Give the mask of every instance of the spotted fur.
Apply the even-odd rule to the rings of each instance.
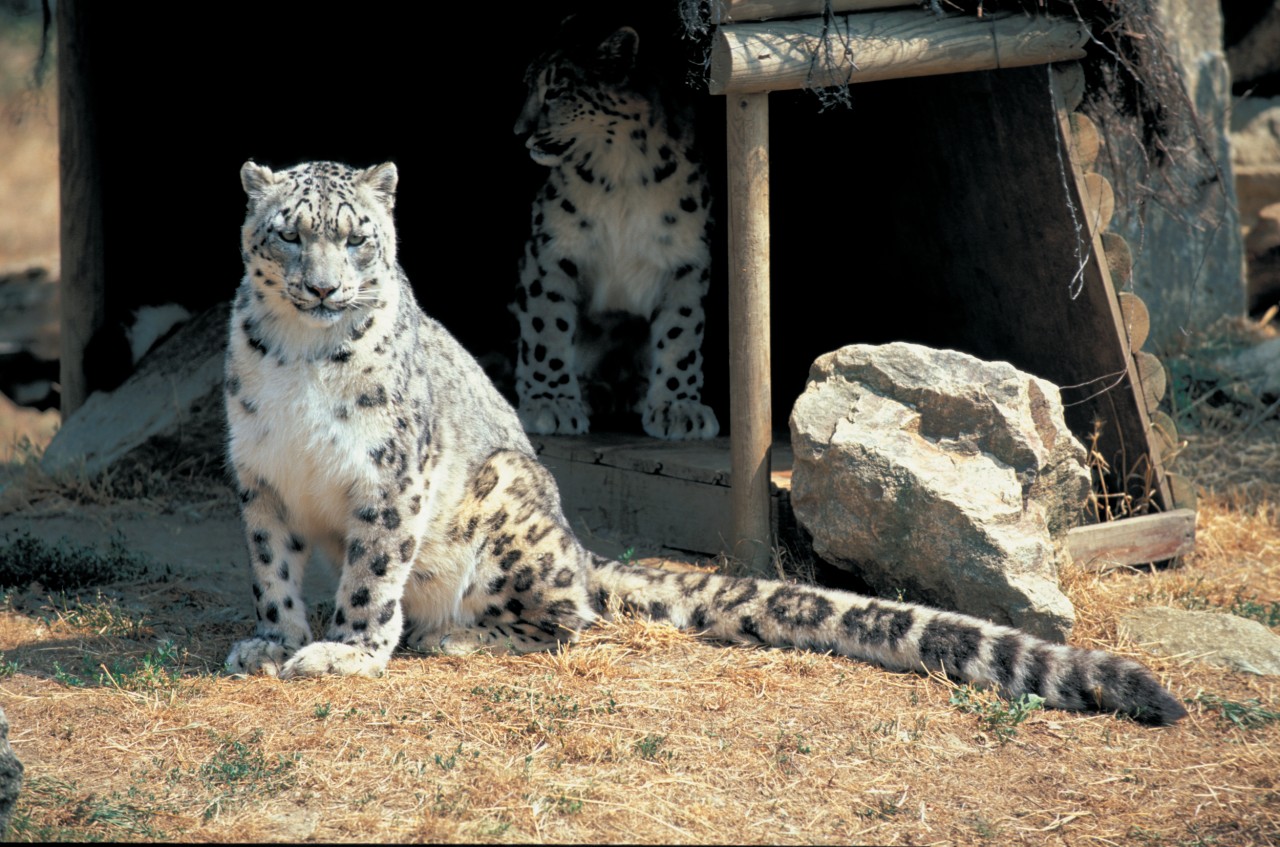
[[[965,616],[830,589],[701,573],[673,573],[604,559],[587,551],[566,524],[554,479],[537,459],[514,409],[499,395],[474,359],[436,322],[422,313],[398,264],[392,212],[397,173],[392,163],[363,170],[321,161],[277,173],[248,162],[241,172],[250,203],[242,237],[246,273],[235,298],[225,367],[230,462],[238,479],[253,576],[252,589],[258,622],[255,634],[233,646],[225,664],[230,672],[298,676],[382,673],[396,646],[461,655],[478,649],[520,653],[554,648],[618,607],[704,633],[717,639],[828,651],[902,670],[936,670],[1013,696],[1035,692],[1055,707],[1123,712],[1150,723],[1170,723],[1185,711],[1140,664],[1111,655],[1042,641],[1021,632]],[[313,640],[299,586],[312,552],[322,553],[339,570],[334,612],[321,640]]]
[[[690,116],[647,80],[636,62],[638,36],[625,26],[587,49],[559,48],[540,57],[526,71],[527,100],[515,125],[534,161],[550,169],[531,207],[531,233],[520,265],[520,280],[512,309],[521,324],[515,374],[520,417],[528,432],[574,434],[588,431],[593,404],[585,389],[611,381],[602,362],[612,348],[634,348],[627,369],[642,388],[622,402],[640,412],[643,428],[651,436],[668,439],[713,438],[720,428],[713,410],[702,402],[704,303],[710,276],[709,228],[711,192],[694,144]],[[618,325],[628,316],[639,318],[645,331],[638,344],[621,332]]]

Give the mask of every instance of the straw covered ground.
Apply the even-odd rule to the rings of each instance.
[[[122,513],[155,530],[160,542],[145,559],[127,545],[50,548],[10,530],[4,542],[50,560],[48,584],[9,589],[0,605],[0,696],[27,779],[8,837],[18,840],[365,841],[720,843],[1053,844],[1268,844],[1280,840],[1280,680],[1212,668],[1191,656],[1159,657],[1117,635],[1117,619],[1128,609],[1150,605],[1230,611],[1280,627],[1280,424],[1225,409],[1201,417],[1199,434],[1189,435],[1178,466],[1200,486],[1197,551],[1172,567],[1063,575],[1079,617],[1072,642],[1129,655],[1147,663],[1186,704],[1191,715],[1173,728],[1151,729],[1120,718],[1021,707],[940,679],[890,672],[836,656],[711,644],[661,625],[626,619],[595,628],[583,642],[557,653],[510,658],[397,656],[382,679],[234,680],[218,673],[227,648],[251,629],[238,549],[227,568],[200,582],[164,556],[166,533],[179,523],[188,538],[208,524],[238,548],[232,494],[206,477],[123,476],[90,485],[54,485],[31,467],[8,467],[0,519],[11,527],[61,514],[82,525],[120,523]],[[56,591],[58,561],[117,575],[101,587]]]
[[[894,673],[828,655],[713,645],[663,626],[628,620],[598,627],[581,643],[555,654],[508,658],[397,657],[382,679],[234,680],[217,673],[230,641],[248,632],[248,599],[196,590],[151,562],[147,574],[99,589],[53,592],[38,587],[8,591],[0,618],[0,696],[27,779],[9,837],[19,840],[119,839],[223,841],[686,842],[1060,843],[1263,844],[1280,839],[1280,686],[1275,679],[1213,669],[1189,657],[1158,658],[1116,636],[1116,620],[1125,609],[1152,604],[1237,611],[1280,624],[1280,493],[1276,427],[1269,425],[1238,442],[1225,435],[1192,438],[1186,451],[1202,471],[1198,550],[1178,566],[1153,572],[1068,573],[1066,583],[1080,618],[1072,641],[1133,656],[1149,664],[1188,705],[1190,717],[1170,729],[1150,729],[1111,716],[1019,709],[940,679]],[[129,551],[116,550],[118,571],[134,566]],[[112,507],[82,505],[80,516]]]

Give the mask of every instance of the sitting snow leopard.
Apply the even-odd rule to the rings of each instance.
[[[704,318],[703,303],[710,277],[710,188],[693,144],[691,115],[662,94],[637,63],[638,33],[626,26],[586,48],[559,48],[537,58],[526,71],[527,100],[514,128],[534,161],[550,170],[531,207],[532,230],[520,266],[520,281],[512,308],[521,326],[515,373],[520,417],[527,431],[539,434],[578,434],[588,431],[592,405],[584,384],[608,383],[600,363],[610,348],[633,346],[628,369],[643,387],[625,404],[640,412],[645,433],[665,439],[712,438],[720,431],[715,412],[701,401]],[[618,325],[627,316],[638,316],[648,329],[638,342],[625,338]]]
[[[328,162],[305,163],[277,173],[249,161],[240,173],[249,204],[241,244],[246,270],[233,305],[225,379],[229,461],[238,483],[251,563],[257,630],[229,650],[227,671],[295,677],[330,674],[379,676],[397,647],[460,655],[480,649],[517,653],[553,649],[618,607],[724,640],[830,651],[902,670],[936,670],[1014,696],[1034,692],[1056,707],[1121,712],[1153,724],[1171,723],[1186,712],[1142,665],[1110,654],[1041,641],[1017,630],[952,613],[830,589],[696,572],[675,573],[609,560],[586,551],[565,521],[555,480],[540,464],[516,414],[472,358],[439,323],[423,314],[399,265],[393,214],[397,169],[389,163],[363,170]],[[314,550],[323,552],[339,572],[334,614],[320,640],[314,640],[301,594],[303,572]]]

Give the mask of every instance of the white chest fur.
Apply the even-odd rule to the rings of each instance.
[[[355,499],[371,496],[380,481],[369,453],[384,436],[382,415],[355,412],[360,387],[329,361],[285,361],[247,349],[233,361],[233,371],[241,382],[237,396],[229,398],[230,456],[234,464],[265,484],[280,497],[295,530],[321,542],[349,521]]]

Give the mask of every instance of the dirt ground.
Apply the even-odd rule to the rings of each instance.
[[[1118,636],[1116,622],[1127,609],[1150,605],[1234,611],[1280,630],[1280,425],[1222,412],[1189,434],[1179,469],[1201,487],[1197,551],[1172,568],[1064,573],[1064,587],[1079,612],[1073,643],[1128,655],[1148,664],[1188,707],[1189,717],[1174,727],[1154,730],[1113,716],[1021,709],[947,682],[820,654],[717,646],[661,625],[625,620],[600,627],[563,653],[517,657],[396,657],[381,679],[237,680],[219,672],[229,645],[252,629],[245,546],[232,492],[207,476],[184,478],[174,469],[106,482],[44,479],[32,466],[6,464],[0,473],[0,544],[31,538],[100,557],[114,545],[139,561],[141,572],[78,590],[26,583],[0,592],[0,699],[26,779],[8,837],[13,840],[707,843],[1062,844],[1262,845],[1280,843],[1280,680],[1214,668],[1192,656],[1159,656]],[[20,96],[40,107],[0,126],[0,266],[56,261],[56,169],[50,96]],[[27,66],[0,32],[0,81]],[[311,568],[307,600],[322,606],[332,586],[323,568]]]

